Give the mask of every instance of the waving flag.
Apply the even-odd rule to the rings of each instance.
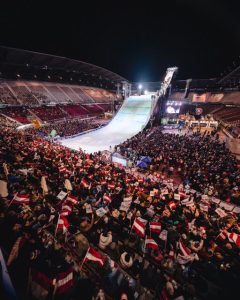
[[[83,262],[88,261],[93,261],[100,265],[102,267],[103,267],[105,260],[105,259],[102,255],[102,254],[98,252],[94,249],[91,246],[88,250]]]
[[[161,231],[161,223],[159,222],[149,222],[150,231],[153,232],[160,233]]]
[[[104,203],[106,203],[107,204],[112,202],[112,199],[109,194],[104,194],[103,199]]]
[[[108,184],[108,189],[114,189],[115,188],[115,184],[111,183]]]
[[[72,211],[72,207],[68,205],[63,205],[61,210],[60,213],[61,216],[68,216]]]
[[[158,249],[158,245],[152,238],[147,236],[145,240],[145,247],[147,248],[154,249]]]
[[[69,195],[66,200],[68,204],[74,205],[78,203],[78,198],[74,196],[70,195]]]
[[[190,249],[186,247],[181,239],[179,241],[179,248],[182,254],[182,255],[186,257],[190,255],[191,253]]]
[[[63,294],[69,291],[73,286],[73,270],[71,266],[69,269],[63,272],[61,272],[57,275],[56,282],[56,294]]]
[[[69,222],[68,221],[65,217],[60,215],[58,221],[56,229],[56,231],[60,229],[62,229],[64,233],[67,231],[70,226]]]
[[[240,235],[235,233],[227,233],[229,241],[234,242],[239,248],[240,246]]]
[[[17,193],[14,197],[12,201],[13,204],[29,204],[30,200],[29,194],[21,194]]]
[[[138,219],[136,218],[133,224],[132,229],[132,230],[136,230],[135,231],[140,237],[144,237],[145,231],[145,224]]]
[[[86,179],[82,179],[80,185],[81,186],[85,188],[89,187],[89,184]]]

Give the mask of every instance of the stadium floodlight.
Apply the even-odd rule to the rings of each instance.
[[[148,94],[148,90],[145,90],[144,93],[146,96]]]
[[[139,84],[138,87],[141,91],[142,88],[142,84]]]

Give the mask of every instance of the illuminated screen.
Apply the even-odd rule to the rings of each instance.
[[[167,106],[166,111],[167,113],[172,114],[179,113],[180,111],[180,107]]]

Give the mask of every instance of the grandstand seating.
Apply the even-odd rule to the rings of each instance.
[[[70,117],[77,117],[86,115],[90,112],[84,108],[80,105],[66,105],[68,106],[64,106],[63,108],[67,113]]]
[[[5,104],[9,104],[13,105],[18,104],[18,103],[17,99],[9,89],[8,87],[3,84],[1,84],[0,87],[0,103]]]
[[[90,95],[84,93],[83,90],[79,87],[72,87],[72,90],[78,95],[81,100],[81,102],[86,103],[90,103],[95,101],[89,96]]]
[[[240,124],[240,107],[230,106],[232,107],[225,107],[225,106],[215,112],[214,115],[214,117],[218,120],[220,120],[227,124],[234,125]]]
[[[82,108],[83,107],[87,110],[88,110],[90,114],[97,114],[105,112],[103,111],[105,110],[98,105],[96,104],[82,104]]]
[[[51,107],[53,106],[50,106],[46,107],[37,107],[31,108],[31,111],[38,117],[42,120],[45,121],[59,120],[68,117],[67,113],[58,106]]]
[[[61,87],[60,87],[63,92],[68,96],[68,99],[74,103],[77,103],[82,102],[82,98],[73,90],[71,86],[67,86],[61,85]]]
[[[82,90],[87,94],[94,100],[97,102],[108,102],[113,100],[114,98],[114,94],[112,93],[101,89],[93,88],[82,87]]]
[[[109,103],[99,103],[98,106],[102,108],[105,112],[110,111],[111,111],[112,105]]]
[[[39,103],[37,98],[36,95],[27,89],[27,87],[23,85],[10,85],[11,88],[15,94],[17,98],[20,102],[25,104],[26,105],[38,105]]]
[[[20,107],[12,107],[2,108],[0,112],[6,116],[11,118],[23,124],[29,124],[30,122],[28,118],[28,117],[32,117],[31,114],[26,107],[20,106],[22,107],[18,106]]]
[[[66,94],[62,91],[61,90],[57,85],[48,85],[46,86],[45,84],[45,86],[49,93],[50,93],[55,96],[53,97],[60,103],[64,103],[71,102]]]

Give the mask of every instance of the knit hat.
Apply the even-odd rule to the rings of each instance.
[[[108,234],[101,233],[99,241],[99,246],[101,249],[105,249],[107,246],[111,244],[112,240],[112,236],[111,232],[106,233]]]

